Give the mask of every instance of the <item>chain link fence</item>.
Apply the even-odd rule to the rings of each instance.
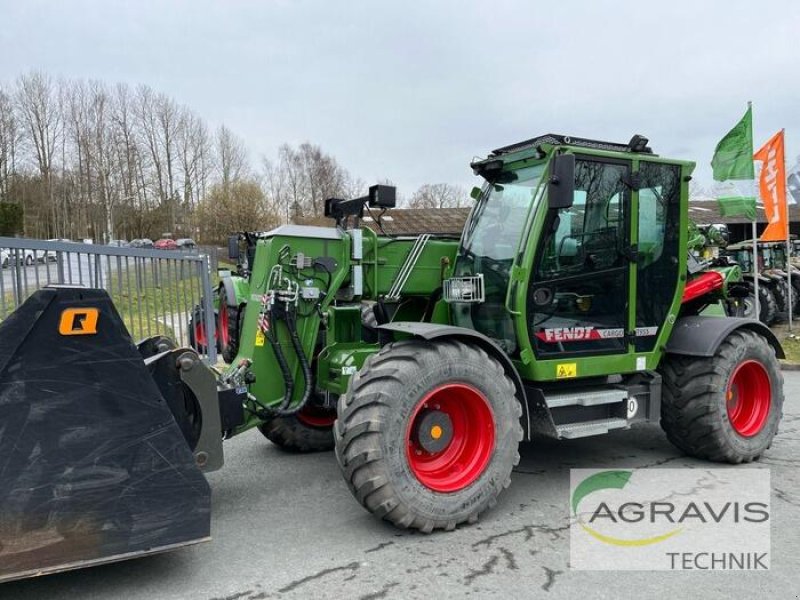
[[[69,285],[106,289],[135,341],[156,335],[164,335],[183,345],[193,346],[213,365],[217,359],[216,344],[207,341],[216,339],[211,273],[217,259],[199,251],[178,251],[114,247],[81,243],[0,237],[0,322],[36,290],[49,285]]]

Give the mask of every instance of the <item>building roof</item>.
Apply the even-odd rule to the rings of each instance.
[[[470,211],[468,208],[420,209],[401,208],[389,209],[382,217],[383,227],[387,235],[417,235],[425,233],[460,236]],[[691,200],[689,204],[689,216],[697,225],[718,224],[746,224],[751,222],[744,216],[721,216],[716,199],[703,198]],[[789,208],[790,221],[796,223],[800,222],[800,205],[792,204]],[[308,219],[302,223],[325,226],[330,226],[333,220],[323,217]],[[371,216],[365,215],[362,224],[381,234],[380,229]],[[757,209],[757,219],[759,223],[766,223],[764,208],[760,206]],[[373,214],[377,216],[377,212],[373,210]]]
[[[460,236],[465,222],[470,212],[470,208],[444,208],[440,209],[390,209],[382,216],[381,221],[384,231],[390,235],[418,235],[424,233],[453,235]],[[380,229],[372,217],[366,215],[361,223],[380,234]],[[377,213],[372,213],[377,217]]]
[[[751,222],[746,216],[721,216],[718,203],[715,199],[692,199],[689,204],[689,218],[699,225],[726,223],[727,224],[746,224]],[[800,205],[794,204],[789,204],[789,218],[790,222],[800,222]],[[759,205],[756,212],[757,223],[767,223],[763,206]]]

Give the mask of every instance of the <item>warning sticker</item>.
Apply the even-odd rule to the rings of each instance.
[[[577,376],[577,363],[561,363],[556,366],[556,378],[559,379],[569,378],[573,378]]]
[[[255,346],[264,346],[265,344],[265,334],[260,330],[256,331]]]

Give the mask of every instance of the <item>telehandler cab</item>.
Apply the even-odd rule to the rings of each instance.
[[[459,240],[440,236],[392,237],[358,226],[362,214],[394,206],[394,188],[373,185],[367,198],[327,201],[325,213],[337,222],[333,227],[281,226],[256,241],[237,356],[221,374],[204,367],[194,352],[157,337],[134,346],[108,296],[103,291],[55,288],[40,289],[0,327],[0,508],[0,580],[135,556],[205,539],[209,530],[209,489],[200,472],[222,466],[222,440],[256,427],[281,446],[297,450],[334,449],[346,484],[366,510],[401,527],[429,532],[475,521],[509,484],[520,442],[539,436],[566,439],[597,435],[658,419],[669,438],[681,451],[707,460],[740,463],[758,459],[770,446],[782,415],[783,382],[777,359],[784,354],[775,336],[757,320],[697,315],[723,283],[719,272],[687,269],[688,185],[694,163],[655,156],[640,135],[623,144],[548,134],[496,150],[470,166],[485,182]]]

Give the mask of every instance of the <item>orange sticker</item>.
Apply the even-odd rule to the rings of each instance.
[[[99,310],[96,308],[68,308],[63,311],[61,317],[59,325],[59,333],[64,336],[77,335],[93,335],[97,333],[97,327],[99,315]]]

